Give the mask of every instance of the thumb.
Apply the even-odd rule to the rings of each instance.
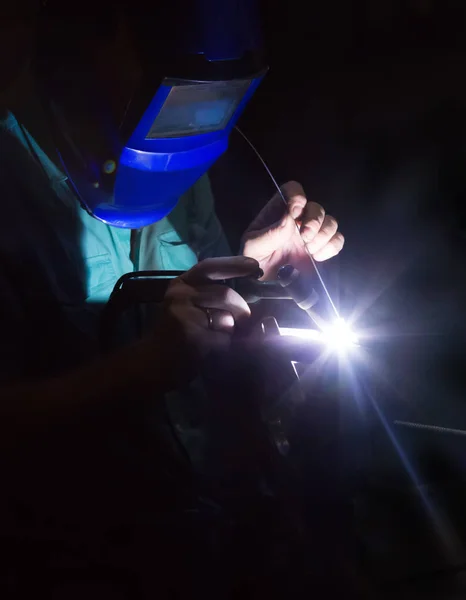
[[[268,256],[283,246],[291,239],[295,232],[295,220],[286,212],[279,220],[260,229],[252,230],[247,231],[243,238],[243,242],[248,244],[248,256]]]
[[[258,232],[266,228],[277,227],[287,214],[286,208],[280,195],[277,192],[263,207],[247,228],[247,232]]]
[[[182,275],[180,278],[189,285],[194,286],[205,284],[210,282],[247,276],[257,273],[260,264],[253,258],[242,256],[236,256],[234,257],[220,257],[204,259]]]
[[[280,188],[283,195],[286,200],[286,206],[280,193],[276,193],[271,199],[262,209],[249,226],[246,233],[253,232],[259,232],[267,228],[278,227],[283,221],[288,213],[295,219],[300,216],[307,201],[302,186],[297,182],[293,181],[289,181]]]

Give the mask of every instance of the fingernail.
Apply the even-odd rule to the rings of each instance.
[[[293,219],[297,219],[301,213],[302,212],[302,208],[299,206],[294,206],[291,211],[291,215]]]
[[[262,268],[259,267],[255,273],[251,276],[252,278],[259,279],[263,277],[264,276],[264,272]]]

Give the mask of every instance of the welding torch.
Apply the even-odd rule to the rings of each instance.
[[[278,282],[263,282],[252,276],[234,278],[217,282],[220,284],[229,286],[236,290],[245,300],[249,304],[255,304],[261,300],[270,299],[279,300],[292,299],[300,308],[304,310],[314,319],[317,314],[312,308],[320,298],[313,287],[312,278],[303,276],[293,265],[284,265],[278,271],[277,276]],[[125,274],[117,280],[108,302],[114,303],[118,300],[121,308],[137,303],[146,303],[162,301],[171,279],[184,275],[187,271],[175,270],[161,271],[156,270],[152,271],[138,271]]]
[[[119,318],[126,310],[135,305],[162,302],[171,279],[184,275],[185,271],[169,270],[167,271],[142,271],[126,273],[118,280],[101,315],[100,328],[100,341],[102,350],[106,352],[111,348]],[[307,313],[320,329],[325,321],[315,310],[315,306],[319,300],[319,295],[315,289],[315,279],[312,274],[302,273],[291,265],[284,265],[277,271],[277,281],[260,281],[254,276],[241,277],[217,282],[233,288],[252,306],[263,300],[293,300],[296,305]],[[274,339],[274,344],[295,349],[298,356],[289,358],[300,362],[303,355],[300,347],[307,348],[307,354],[311,355],[309,343],[300,345],[299,341],[280,340],[280,330],[273,317],[266,317],[259,326],[263,334],[261,341]],[[253,318],[250,326],[257,331],[258,327]],[[263,322],[269,323],[265,328]],[[274,326],[271,319],[275,322]]]

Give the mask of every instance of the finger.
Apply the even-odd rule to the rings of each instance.
[[[284,211],[284,219],[260,229],[254,231],[248,230],[243,237],[243,254],[257,257],[260,261],[268,257],[279,248],[284,246],[296,235],[296,228],[295,221]]]
[[[241,321],[249,317],[251,313],[250,309],[244,298],[235,291],[227,286],[213,285],[205,285],[198,288],[198,292],[192,302],[197,306],[205,308],[219,309],[230,313],[235,321]]]
[[[246,276],[255,274],[259,269],[259,264],[255,259],[242,256],[234,256],[236,257],[215,258],[211,258],[203,260],[180,277],[187,285],[196,286],[213,281]]]
[[[187,284],[180,276],[175,278],[171,279],[165,294],[165,302],[174,301],[183,300],[192,296],[195,292],[192,287]]]
[[[291,240],[296,235],[296,225],[291,213],[299,216],[307,202],[302,187],[299,183],[292,181],[281,186],[282,194],[276,193],[250,225],[245,233],[243,240],[244,253],[259,257],[266,257]],[[285,197],[286,207],[283,199]]]
[[[288,212],[294,220],[300,218],[307,203],[307,199],[301,184],[295,181],[289,181],[281,187],[282,192],[287,202]]]
[[[313,202],[308,202],[304,208],[300,218],[301,222],[300,233],[305,243],[309,243],[314,239],[321,229],[325,218],[325,210],[320,204]]]
[[[285,204],[278,191],[267,203],[250,224],[246,232],[246,233],[259,231],[272,226],[279,226],[280,222],[284,220],[287,216],[287,212]]]
[[[295,218],[300,215],[307,201],[302,187],[298,182],[290,181],[280,187],[283,196],[277,192],[267,204],[263,208],[249,226],[246,232],[256,232],[272,228],[278,228],[287,220],[288,214]],[[283,200],[284,196],[286,203]],[[296,217],[292,214],[298,215]]]
[[[306,244],[308,251],[313,255],[323,249],[326,244],[330,242],[330,241],[337,231],[338,227],[338,223],[332,216],[326,215],[324,219],[320,229],[311,242]]]
[[[170,316],[175,319],[183,330],[187,340],[200,349],[202,353],[215,348],[226,348],[230,343],[232,330],[227,328],[220,330],[216,330],[216,327],[226,323],[223,318],[218,321],[213,320],[218,318],[212,314],[213,325],[215,329],[209,327],[210,320],[204,310],[189,304],[180,304],[171,305],[169,312]],[[232,315],[230,315],[230,322],[233,321]]]
[[[204,309],[206,316],[207,328],[213,331],[221,331],[225,333],[232,334],[234,330],[235,325],[235,321],[233,316],[230,312],[223,310],[210,308]]]
[[[175,302],[168,307],[168,315],[176,320],[181,327],[189,330],[193,328],[195,329],[204,328],[208,325],[208,320],[205,312],[189,303],[183,302],[179,303]]]
[[[344,245],[344,236],[338,231],[325,246],[319,251],[313,254],[314,259],[319,262],[327,260],[338,254],[342,249]]]

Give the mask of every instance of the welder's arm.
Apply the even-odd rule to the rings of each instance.
[[[0,407],[0,441],[8,443],[21,441],[21,435],[41,427],[45,427],[56,419],[72,418],[88,406],[113,402],[131,391],[131,397],[148,390],[163,391],[166,385],[167,371],[163,349],[158,347],[148,338],[136,345],[58,377],[24,384],[13,384],[0,389],[1,402]]]
[[[253,221],[244,234],[242,242],[242,253],[257,260],[264,272],[264,280],[274,280],[280,267],[285,264],[291,264],[301,272],[305,272],[313,268],[308,253],[317,261],[324,261],[338,254],[344,246],[344,237],[338,230],[338,222],[331,216],[326,214],[324,208],[317,203],[308,201],[302,187],[299,183],[291,181],[280,187],[287,202],[287,207],[278,193],[274,196]]]
[[[77,370],[56,378],[23,385],[15,385],[0,389],[0,442],[20,442],[22,435],[34,428],[48,425],[53,419],[78,417],[79,411],[88,406],[110,403],[123,399],[134,401],[141,397],[154,397],[178,386],[191,375],[190,370],[196,367],[197,360],[210,351],[227,347],[236,324],[248,318],[250,314],[249,308],[243,298],[227,286],[214,283],[230,278],[249,276],[257,273],[258,265],[255,260],[242,257],[230,257],[207,260],[199,263],[181,277],[173,280],[166,295],[161,320],[157,328],[141,342]]]

